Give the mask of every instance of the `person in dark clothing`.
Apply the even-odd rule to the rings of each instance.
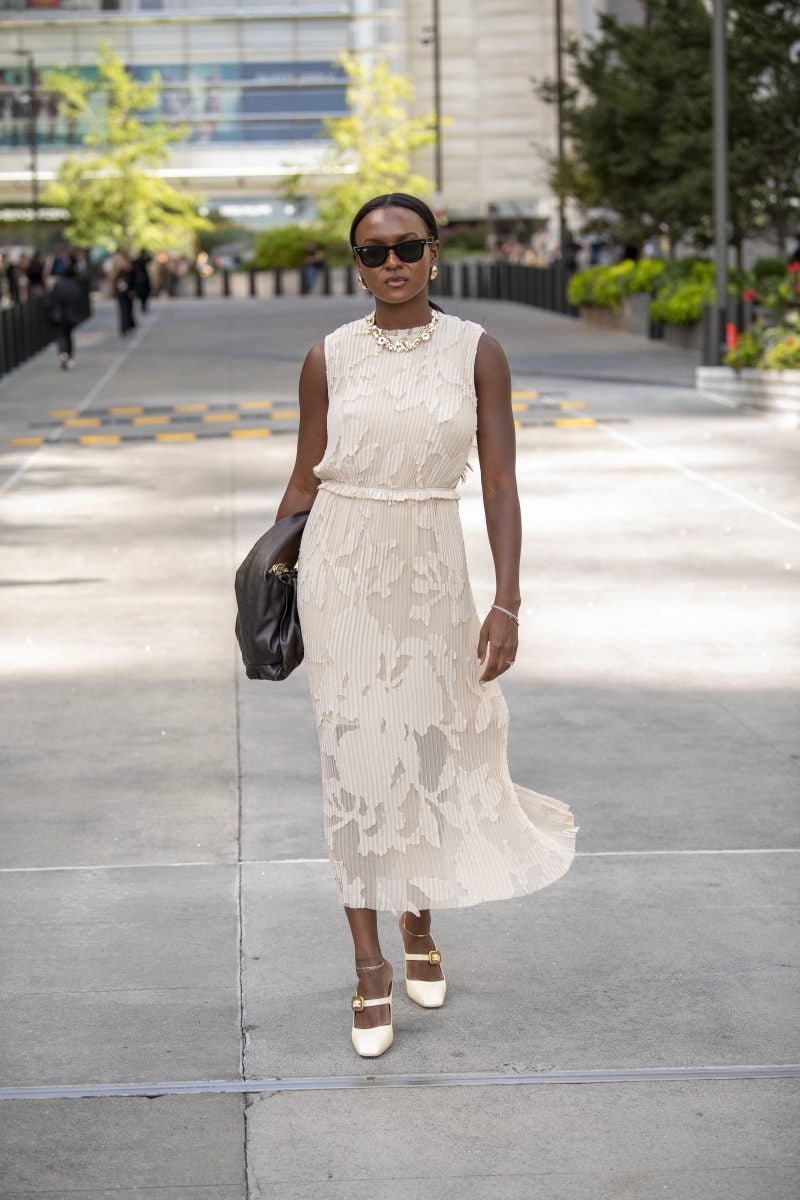
[[[325,265],[325,255],[317,244],[312,242],[307,245],[304,259],[301,269],[301,294],[306,295],[311,294],[314,290],[317,280]]]
[[[26,272],[28,283],[28,297],[41,296],[45,294],[44,273],[45,263],[38,251],[33,254],[26,268]]]
[[[57,347],[61,369],[71,369],[74,365],[73,330],[84,317],[84,302],[82,289],[78,280],[75,265],[71,263],[66,266],[64,273],[58,276],[48,296],[48,307],[50,319],[57,331]]]
[[[148,266],[153,258],[144,248],[133,261],[132,268],[133,291],[140,301],[142,313],[147,312],[149,298],[152,290]]]
[[[112,289],[118,303],[119,315],[119,331],[121,336],[126,336],[134,330],[137,324],[134,316],[133,303],[134,296],[133,283],[133,270],[131,260],[125,255],[119,255],[112,278]]]
[[[66,274],[68,268],[70,263],[70,256],[64,243],[60,242],[58,245],[50,263],[48,273],[52,277],[57,277]]]
[[[6,267],[6,278],[9,294],[9,298],[12,305],[20,304],[19,270],[16,261],[9,260]]]

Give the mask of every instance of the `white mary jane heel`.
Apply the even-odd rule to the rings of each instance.
[[[351,1004],[353,1011],[352,1043],[357,1053],[363,1057],[376,1057],[384,1053],[393,1042],[393,1026],[391,1016],[392,990],[393,983],[389,984],[389,994],[383,998],[367,999],[359,995],[352,997]],[[366,1007],[383,1005],[388,1003],[390,1010],[390,1021],[388,1025],[384,1025],[363,1029],[355,1027],[355,1013],[363,1011]]]
[[[443,973],[443,979],[435,981],[427,981],[410,979],[406,968],[405,980],[407,993],[410,998],[419,1005],[425,1008],[440,1008],[444,1003],[446,992],[446,980]],[[426,953],[410,954],[404,952],[405,961],[425,961],[433,965],[441,965],[442,958],[441,953],[437,948]]]

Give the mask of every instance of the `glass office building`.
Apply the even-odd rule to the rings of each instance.
[[[147,116],[187,128],[186,137],[172,146],[170,164],[160,172],[177,186],[202,196],[212,210],[255,228],[311,217],[325,150],[323,121],[347,112],[345,77],[337,58],[341,50],[388,62],[390,68],[413,77],[418,114],[433,109],[432,0],[150,0],[0,0],[0,209],[31,204],[30,140],[36,123],[39,177],[43,189],[65,155],[80,147],[82,128],[65,120],[41,83],[48,67],[70,67],[89,78],[96,69],[98,41],[108,40],[134,77],[145,81],[156,70],[163,84],[158,106]],[[454,220],[478,221],[503,217],[552,226],[555,207],[543,153],[555,147],[555,112],[536,97],[533,81],[555,74],[554,3],[544,0],[440,0],[441,109],[444,117],[442,209]],[[562,0],[565,35],[594,32],[598,8],[632,20],[642,13],[638,0]],[[286,199],[290,179],[302,175],[306,197]],[[433,179],[433,152],[423,151],[415,166]],[[28,67],[32,57],[38,86],[32,115]]]
[[[142,117],[186,128],[186,136],[172,146],[170,167],[162,172],[179,185],[204,196],[211,206],[255,226],[281,222],[287,214],[280,202],[283,181],[299,172],[312,178],[325,149],[323,120],[346,113],[345,72],[336,59],[342,50],[377,54],[402,68],[392,36],[401,34],[402,22],[387,20],[394,8],[377,0],[332,3],[319,0],[223,2],[219,0],[0,0],[0,205],[30,203],[30,146],[33,102],[42,187],[52,178],[63,155],[80,146],[84,128],[60,115],[57,102],[42,86],[46,69],[69,66],[87,79],[95,75],[98,42],[108,41],[135,79],[145,81],[156,71],[163,84],[157,106]],[[301,202],[288,206],[291,217],[309,208]],[[32,55],[36,85],[32,101],[29,70]]]

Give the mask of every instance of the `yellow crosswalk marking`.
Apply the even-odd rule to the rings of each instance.
[[[70,428],[99,427],[102,423],[100,418],[71,418],[64,421],[65,427]]]
[[[557,419],[554,423],[556,427],[589,427],[597,425],[595,419],[588,417],[578,417],[576,418],[565,418]]]
[[[208,409],[208,404],[176,404],[172,410],[176,413],[181,413],[185,414],[192,413],[205,413]]]
[[[115,406],[108,409],[109,415],[120,416],[134,416],[142,414],[144,410],[143,406]]]
[[[512,412],[523,412],[528,411],[529,405],[520,403],[518,404],[512,404]]]
[[[83,436],[78,439],[80,444],[87,445],[116,444],[122,441],[119,435],[94,435],[90,436]]]
[[[272,401],[242,401],[244,402],[239,402],[237,406],[239,410],[258,411],[269,411],[272,407]]]
[[[283,410],[275,410],[271,413],[272,419],[297,419],[299,416],[299,409],[285,409]]]
[[[179,433],[155,434],[155,441],[165,443],[178,442],[191,442],[196,440],[196,436],[194,433],[183,432]]]
[[[19,437],[15,438],[9,439],[8,444],[11,446],[35,446],[43,444],[45,438],[41,437]]]
[[[159,415],[157,416],[139,416],[133,418],[133,424],[138,426],[147,425],[166,425],[170,423],[171,417]]]
[[[234,422],[239,420],[239,414],[235,412],[226,412],[222,413],[206,413],[201,420],[208,423],[215,423]]]
[[[522,429],[522,425],[521,422],[515,420],[514,423],[514,427],[516,431],[520,431]]]
[[[518,391],[512,391],[512,400],[531,400],[539,398],[539,392],[534,390]]]
[[[234,430],[230,431],[230,438],[241,439],[263,438],[271,436],[272,431],[265,428],[259,428],[257,429],[248,429]]]
[[[573,400],[569,401],[564,401],[559,403],[558,407],[563,410],[574,409],[585,409],[587,406],[587,402],[578,400]]]
[[[78,409],[59,409],[57,410],[52,410],[48,413],[51,419],[60,420],[70,417],[74,417],[78,415]]]

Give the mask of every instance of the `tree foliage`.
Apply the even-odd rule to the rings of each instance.
[[[433,189],[432,181],[412,171],[412,157],[416,151],[435,141],[433,114],[414,117],[408,112],[414,95],[409,77],[392,73],[383,60],[372,66],[348,54],[339,57],[348,77],[347,97],[349,112],[346,117],[325,119],[325,130],[334,145],[325,157],[324,170],[340,177],[319,195],[318,210],[323,226],[334,236],[347,237],[352,217],[362,204],[375,195],[398,190],[429,197]]]
[[[646,21],[643,26],[623,24],[610,15],[600,15],[598,36],[582,45],[573,39],[567,45],[575,82],[562,84],[561,98],[569,147],[563,166],[550,162],[553,189],[575,199],[584,212],[600,209],[614,214],[611,224],[621,241],[639,243],[653,234],[667,233],[672,243],[689,236],[700,247],[712,242],[713,175],[711,17],[703,0],[645,0]],[[800,45],[800,2],[796,0],[729,0],[728,41],[729,147],[731,240],[738,246],[753,231],[770,229],[781,243],[788,233],[800,189],[800,72],[796,58]],[[538,90],[547,103],[558,103],[558,84],[547,80]]]
[[[108,42],[99,43],[97,79],[87,81],[71,71],[46,71],[43,86],[59,97],[62,110],[69,119],[89,125],[82,143],[94,153],[67,156],[61,163],[56,179],[47,192],[44,202],[67,208],[71,216],[66,235],[79,246],[99,245],[110,251],[120,249],[127,252],[145,246],[168,250],[187,250],[198,232],[212,226],[196,212],[198,198],[179,192],[153,172],[169,160],[169,144],[186,137],[187,127],[169,127],[162,122],[145,123],[138,116],[156,105],[162,83],[155,72],[146,85],[132,79]]]

